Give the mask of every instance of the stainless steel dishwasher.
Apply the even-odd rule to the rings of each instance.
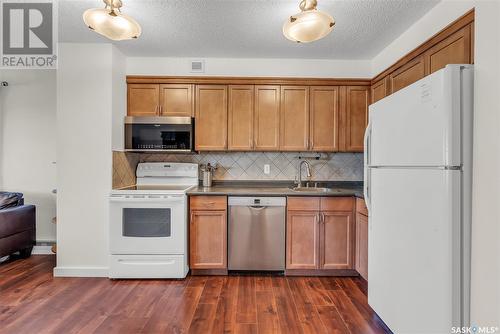
[[[286,197],[228,197],[229,212],[228,241],[228,270],[279,271],[285,270],[285,217]]]

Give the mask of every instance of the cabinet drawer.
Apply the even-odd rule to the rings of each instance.
[[[368,211],[364,199],[358,198],[356,198],[356,212],[366,216],[368,216]]]
[[[227,196],[191,196],[190,199],[190,210],[227,210]]]
[[[354,206],[354,202],[352,197],[322,197],[321,200],[321,211],[349,211],[353,210]]]
[[[287,202],[287,209],[290,210],[313,211],[318,211],[320,207],[320,198],[318,197],[288,197]]]
[[[110,255],[109,260],[109,278],[137,278],[141,279],[148,278],[185,278],[189,270],[185,255]]]

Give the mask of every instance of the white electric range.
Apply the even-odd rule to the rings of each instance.
[[[184,278],[189,271],[188,262],[187,210],[188,206],[186,191],[198,184],[198,165],[190,163],[166,163],[139,163],[136,170],[137,180],[136,185],[112,191],[109,198],[110,204],[110,224],[109,237],[110,245],[109,278]]]

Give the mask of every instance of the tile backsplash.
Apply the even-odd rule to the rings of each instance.
[[[123,152],[113,151],[113,174],[112,183],[113,189],[116,189],[136,184],[136,178],[135,174],[137,165],[139,161],[140,156],[137,154],[130,154]]]
[[[295,180],[297,176],[298,156],[305,157],[311,164],[311,180],[316,181],[363,181],[363,155],[359,153],[337,153],[323,154],[288,152],[204,152],[200,154],[139,154],[139,162],[190,162],[203,164],[209,163],[218,167],[214,174],[214,180]],[[270,174],[263,173],[265,164],[270,165]],[[303,170],[304,180],[308,180]],[[319,160],[314,159],[319,156]]]

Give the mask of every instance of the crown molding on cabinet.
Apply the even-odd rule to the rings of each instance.
[[[215,76],[139,76],[133,75],[126,78],[128,84],[168,84],[172,83],[181,84],[210,84],[233,85],[298,85],[321,86],[340,86],[345,85],[370,86],[372,81],[368,78],[364,79],[342,78],[300,78],[278,77],[237,77]]]

